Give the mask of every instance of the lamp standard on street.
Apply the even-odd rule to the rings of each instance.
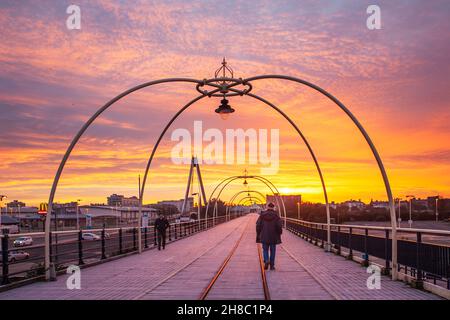
[[[76,224],[77,230],[80,230],[79,215],[79,202],[83,201],[81,200],[83,199],[77,199],[76,206]]]
[[[406,197],[409,201],[409,221],[408,219],[409,228],[412,228],[412,222],[413,224],[412,215],[412,199],[416,198],[415,197],[414,195],[407,195]]]
[[[402,199],[400,198],[395,199],[398,201],[398,216],[397,220],[399,229],[401,226],[401,220],[402,222],[401,215],[401,203]]]
[[[436,222],[438,222],[439,218],[438,206],[439,196],[437,196],[435,200],[435,208]]]
[[[301,220],[301,216],[300,211],[301,202],[299,202],[301,201],[297,202],[298,220]]]
[[[1,229],[2,221],[2,207],[0,204],[0,227]],[[3,202],[3,200],[7,199],[7,196],[5,195],[0,195],[0,202]],[[6,214],[7,212],[7,205],[6,207]]]

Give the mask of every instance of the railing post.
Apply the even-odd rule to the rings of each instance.
[[[101,260],[107,259],[106,258],[105,241],[105,227],[104,225],[101,233]]]
[[[325,226],[321,225],[321,246],[319,247],[324,248],[324,238],[323,233],[324,227]]]
[[[422,236],[421,232],[417,232],[416,254],[416,263],[417,277],[417,281],[416,286],[421,288],[423,287],[422,276],[422,272],[420,264],[421,263],[420,258],[421,248],[422,240]]]
[[[8,253],[9,247],[8,249],[9,238],[8,234],[9,230],[7,229],[3,229],[3,235],[1,243],[2,251],[2,285],[5,285],[9,283],[9,268]]]
[[[52,256],[53,252],[52,247],[52,233],[50,230],[49,235],[49,252],[50,264],[53,261]]]
[[[186,230],[186,225],[184,222],[183,225],[184,237],[188,236],[187,235]]]
[[[119,231],[119,254],[122,254],[123,252],[123,243],[122,228],[120,228]]]
[[[312,224],[309,224],[308,231],[309,242],[312,243]]]
[[[385,230],[385,264],[386,274],[389,274],[390,264],[389,255],[388,257],[389,243],[389,230]]]
[[[340,255],[341,253],[341,243],[340,245],[341,241],[340,226],[338,226],[337,229],[337,255]]]
[[[170,223],[168,228],[169,234],[169,241],[171,241],[171,227]]]
[[[82,230],[79,230],[78,235],[78,265],[83,265],[84,263],[83,258],[83,254],[82,249],[83,251],[82,241],[83,239],[82,234]]]
[[[133,228],[133,250],[137,250],[136,231],[137,231],[136,228]]]
[[[353,256],[352,239],[352,232],[353,228],[351,226],[349,229],[349,237],[348,242],[349,252],[349,256],[347,258],[351,260],[352,258],[353,260]]]
[[[368,266],[369,264],[368,245],[368,228],[365,228],[364,246],[364,260],[363,264],[364,266]]]
[[[148,229],[146,226],[144,229],[144,247],[147,248],[148,248]]]
[[[314,243],[317,247],[318,241],[318,227],[319,226],[315,225],[314,230],[314,239],[315,237],[314,242]]]
[[[177,224],[176,222],[174,227],[175,231],[175,241],[177,238]]]

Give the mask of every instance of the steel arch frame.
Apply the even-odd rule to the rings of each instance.
[[[284,225],[286,228],[286,220],[287,216],[284,202],[276,186],[268,179],[261,176],[253,175],[248,175],[244,176],[233,176],[225,179],[220,182],[219,185],[224,184],[220,190],[217,196],[214,200],[213,217],[213,225],[215,222],[215,218],[217,214],[217,202],[220,198],[220,196],[224,189],[232,182],[238,179],[254,179],[258,180],[266,185],[271,191],[275,196],[277,203],[278,208],[283,209],[284,219]],[[205,216],[207,216],[209,209],[209,205],[211,201],[211,198],[214,194],[217,187],[216,187],[211,195],[205,212]],[[230,181],[223,182],[228,179]],[[274,189],[276,192],[275,194]],[[280,202],[282,205],[281,207]],[[204,220],[207,221],[207,219]]]
[[[252,197],[246,197],[242,198],[238,203],[238,207],[240,205],[246,205],[249,201],[253,201],[250,199],[254,199],[260,201],[261,201],[260,199]],[[261,203],[258,203],[258,205],[263,205],[263,202],[259,202]],[[249,199],[246,199],[247,198]]]
[[[392,191],[385,167],[377,150],[369,135],[362,125],[349,109],[346,106],[330,93],[320,87],[302,79],[294,77],[282,75],[262,75],[244,79],[244,83],[260,80],[269,79],[276,79],[285,80],[301,84],[311,88],[322,94],[334,103],[349,117],[359,130],[366,142],[369,146],[376,161],[384,182],[389,204],[390,211],[392,239],[392,279],[397,280],[398,265],[397,264],[397,232],[395,208]],[[328,221],[328,227],[330,224]]]
[[[238,202],[238,206],[243,204],[241,203],[243,202],[245,203],[251,201],[256,200],[260,203],[258,204],[263,204],[263,201],[262,203],[261,199],[255,197],[247,196],[243,198]]]
[[[383,179],[389,203],[390,211],[392,239],[392,279],[397,280],[397,241],[396,218],[392,192],[386,170],[379,154],[369,135],[361,124],[345,105],[332,95],[322,88],[302,79],[283,75],[262,75],[244,79],[228,78],[227,77],[199,80],[188,78],[168,78],[147,82],[129,89],[120,94],[108,102],[94,113],[78,132],[72,140],[61,161],[53,181],[49,197],[47,216],[45,222],[45,267],[46,279],[50,279],[50,225],[53,203],[58,183],[65,165],[72,151],[83,134],[95,120],[99,116],[112,105],[124,97],[138,90],[158,84],[176,82],[194,83],[197,84],[197,91],[201,86],[208,85],[217,88],[211,92],[204,90],[202,95],[195,99],[190,105],[206,96],[211,97],[217,92],[228,91],[232,91],[234,96],[241,95],[255,96],[249,93],[252,87],[250,82],[259,80],[270,79],[277,79],[295,82],[310,87],[325,96],[337,105],[349,117],[359,130],[362,135],[369,146],[375,158]],[[142,184],[141,191],[139,197],[140,208],[138,220],[139,252],[142,252],[141,235],[141,209],[145,183],[145,179]],[[242,90],[238,90],[231,88],[237,85],[249,86],[249,89]],[[185,110],[190,106],[185,106],[185,108],[177,113],[176,117],[172,118],[170,124]],[[145,178],[146,178],[151,161],[149,161],[146,170]],[[323,176],[320,174],[322,185],[325,186]],[[328,234],[330,229],[329,214],[328,216]],[[286,116],[285,117],[293,125],[295,123]],[[324,187],[324,193],[326,196],[326,191]],[[227,85],[227,81],[232,83]],[[222,81],[222,84],[216,84]]]
[[[229,209],[232,205],[235,200],[240,194],[245,193],[247,192],[248,194],[251,193],[255,193],[262,197],[262,199],[264,199],[264,195],[260,192],[256,190],[243,190],[234,194],[233,196],[228,203],[228,205],[226,208],[226,217],[228,216],[229,210]]]
[[[264,195],[260,192],[256,190],[243,190],[234,194],[228,203],[230,206],[237,197],[238,196],[243,193],[255,193],[259,195],[263,199],[264,199]]]

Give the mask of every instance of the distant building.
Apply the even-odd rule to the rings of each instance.
[[[421,211],[429,211],[429,200],[427,199],[414,199],[416,198],[412,199],[412,206],[414,210]],[[433,204],[432,209],[434,206]]]
[[[78,206],[78,202],[70,202],[68,203],[54,203],[52,209],[52,216],[57,215],[57,216],[70,215],[76,215],[77,208]]]
[[[107,205],[110,206],[119,206],[117,207],[126,206],[139,206],[139,199],[135,196],[130,197],[126,197],[122,195],[114,194],[113,194],[108,197],[107,198]]]
[[[127,206],[132,207],[138,207],[139,205],[139,199],[135,196],[134,196],[127,198],[128,197],[124,197],[122,201],[122,206],[127,207]]]
[[[125,206],[80,206],[80,216],[79,218],[82,224],[85,224],[86,218],[89,215],[93,221],[93,223],[97,225],[101,225],[104,223],[108,225],[114,225],[118,224],[123,225],[135,225],[138,221],[139,207],[137,206],[123,207]],[[147,207],[141,207],[141,213],[148,215],[149,220],[156,219],[157,213],[158,211],[155,209]]]
[[[181,214],[181,212],[182,208],[184,200],[185,199],[181,199],[179,200],[165,200],[157,202],[158,205],[172,205],[176,207]],[[188,197],[187,199],[185,211],[189,213],[192,209],[194,205],[194,201],[193,197]]]
[[[383,209],[389,209],[389,202],[387,201],[371,201],[370,205],[371,205],[372,208]]]
[[[8,208],[14,208],[25,207],[26,205],[25,203],[17,200],[13,200],[13,201],[6,204]]]
[[[110,206],[122,206],[122,203],[124,196],[122,195],[113,194],[108,197],[107,198],[107,205]]]
[[[347,207],[348,209],[348,211],[359,210],[364,210],[366,206],[366,204],[360,200],[349,200],[344,202],[343,201],[342,205]]]
[[[301,203],[302,196],[299,194],[297,195],[266,195],[266,203],[272,202],[273,203],[277,206],[277,200],[280,201],[280,197],[281,198],[287,208],[288,205],[290,207],[297,206],[297,203]]]
[[[3,232],[4,229],[8,229],[9,231],[9,233],[16,233],[20,232],[19,223],[19,219],[16,218],[8,215],[0,215],[0,232],[4,233]]]

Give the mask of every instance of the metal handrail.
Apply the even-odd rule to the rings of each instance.
[[[417,233],[419,232],[425,234],[446,235],[450,235],[450,231],[445,230],[431,229],[409,228],[397,228],[396,230],[400,232],[413,233]],[[337,224],[330,224],[331,227],[350,228],[357,229],[380,230],[386,231],[387,230],[391,231],[392,227],[371,226],[365,225],[359,225]],[[295,219],[293,218],[287,218],[288,222],[289,221],[300,223],[310,224],[320,226],[325,226],[328,224]]]
[[[81,230],[83,232],[100,232],[104,230],[107,231],[117,231],[121,229],[124,230],[129,230],[134,229],[139,227],[137,226],[126,227],[101,228],[91,229],[74,229],[70,230],[52,231],[52,235],[57,235],[77,233]],[[43,232],[29,232],[27,233],[8,233],[9,237],[34,236],[41,236],[46,234]],[[173,222],[169,225],[180,225],[192,223],[193,221],[188,222],[177,222],[179,223]],[[206,218],[200,219],[200,223],[206,220],[214,220],[211,216],[210,218]],[[141,227],[142,230],[146,228],[154,228],[153,224],[146,227],[144,226]],[[3,234],[0,234],[0,238],[3,238]],[[195,220],[198,224],[199,220]]]

